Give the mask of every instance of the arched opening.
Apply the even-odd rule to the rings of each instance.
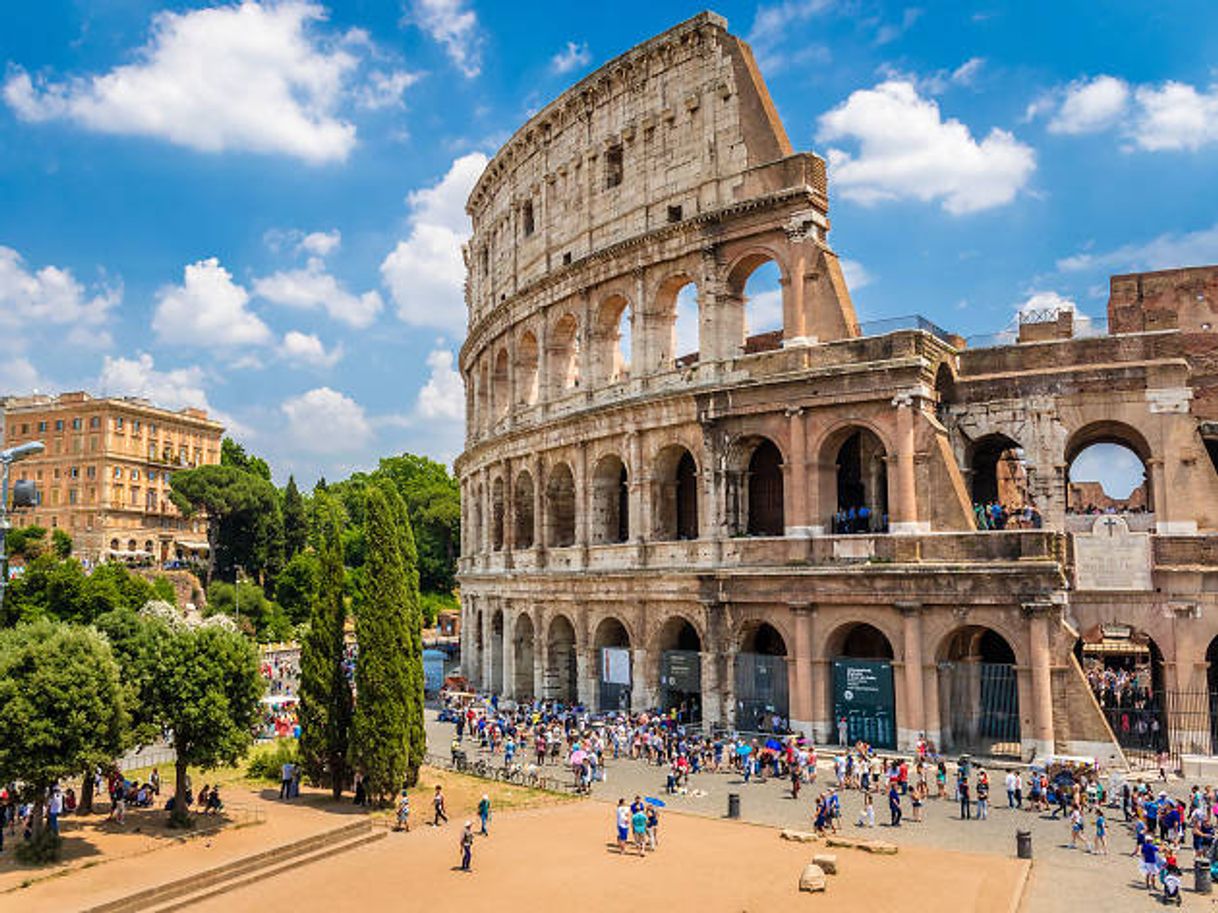
[[[486,660],[485,648],[484,625],[484,617],[483,612],[480,608],[476,613],[476,621],[474,635],[475,661],[474,667],[480,675],[485,668],[484,664]]]
[[[659,634],[660,658],[660,708],[664,713],[675,712],[678,720],[687,723],[700,722],[702,710],[701,689],[701,640],[694,626],[686,619],[680,616],[673,616],[666,621]]]
[[[479,429],[486,430],[492,423],[490,370],[486,360],[482,360],[478,370],[478,387],[477,391],[478,407],[477,425]]]
[[[1030,519],[1024,509],[1030,507],[1029,478],[1024,452],[1017,442],[1005,435],[995,433],[983,437],[974,442],[970,450],[971,486],[975,521],[979,530],[995,530],[1022,527]]]
[[[575,541],[576,511],[575,486],[572,471],[566,463],[559,463],[551,470],[546,489],[546,510],[547,532],[546,543],[548,547],[565,547],[573,545]]]
[[[539,350],[536,338],[532,332],[527,331],[521,336],[517,346],[517,402],[522,405],[532,405],[537,402],[538,392]]]
[[[730,300],[739,309],[740,329],[740,350],[744,355],[781,348],[783,337],[783,292],[781,271],[777,263],[766,254],[758,253],[741,258],[728,276],[727,289]]]
[[[593,346],[590,360],[594,378],[597,384],[610,384],[624,381],[629,375],[631,355],[631,309],[628,301],[622,295],[614,295],[602,302],[597,312],[594,328]]]
[[[781,453],[773,442],[763,438],[752,452],[747,469],[747,534],[753,536],[782,536],[785,532],[784,505],[784,485]]]
[[[935,381],[936,405],[936,415],[941,423],[946,423],[951,405],[955,402],[956,396],[955,377],[951,368],[947,362],[941,362],[936,370]]]
[[[504,546],[506,504],[505,495],[505,486],[502,477],[496,477],[492,483],[492,523],[491,528],[492,550],[501,551]]]
[[[831,711],[833,722],[833,734],[841,745],[851,745],[863,741],[875,747],[892,749],[896,747],[896,711],[894,681],[892,671],[893,649],[886,635],[876,627],[864,622],[848,623],[834,633],[827,642],[828,654],[832,659]]]
[[[576,644],[575,630],[571,622],[566,616],[558,615],[550,623],[547,641],[547,651],[545,671],[545,686],[546,696],[566,704],[574,704],[578,694],[577,681]]]
[[[736,728],[761,732],[785,731],[789,713],[787,650],[785,640],[777,629],[765,622],[754,622],[745,627],[742,633],[739,652],[734,657],[735,672]]]
[[[943,749],[953,752],[973,752],[989,755],[1021,756],[1021,734],[1015,654],[1007,640],[991,628],[969,624],[952,632],[944,641],[938,659],[940,713]]]
[[[565,314],[557,322],[552,331],[549,346],[549,365],[550,377],[549,384],[552,396],[557,397],[577,388],[580,384],[578,323],[573,315]]]
[[[483,490],[480,484],[474,491],[474,500],[471,511],[472,531],[471,554],[481,553],[484,547],[483,536]]]
[[[1066,510],[1070,514],[1102,514],[1107,513],[1146,514],[1153,513],[1154,503],[1147,466],[1151,453],[1146,441],[1136,429],[1114,422],[1101,422],[1083,428],[1072,437],[1066,449],[1067,475]]]
[[[878,532],[886,532],[888,527],[888,493],[886,452],[883,444],[875,433],[866,428],[850,428],[836,435],[830,443],[832,454],[827,462],[835,468],[834,489],[824,501],[837,504],[831,523],[832,532],[840,534]]]
[[[518,701],[530,700],[534,695],[534,668],[535,634],[532,619],[527,613],[522,613],[516,617],[514,632],[514,674],[513,678],[514,698]]]
[[[698,476],[696,463],[688,450],[679,445],[673,445],[662,450],[657,456],[655,476],[655,537],[662,540],[681,540],[698,538]]]
[[[514,549],[528,549],[534,546],[535,532],[534,501],[535,497],[533,480],[530,473],[523,471],[517,474],[514,487],[513,519]]]
[[[615,455],[605,455],[596,465],[593,476],[591,530],[591,536],[593,544],[623,543],[629,540],[629,491],[627,470],[621,459]]]
[[[509,368],[507,350],[501,347],[495,355],[492,379],[493,388],[494,412],[496,419],[504,417],[508,414],[511,403]]]
[[[688,367],[697,363],[700,349],[700,328],[697,286],[691,276],[681,274],[667,279],[657,288],[655,299],[655,331],[648,334],[649,345],[654,347],[647,355],[658,371],[668,371],[676,367]]]
[[[613,711],[628,712],[631,706],[632,664],[629,635],[624,625],[616,618],[610,617],[602,620],[597,627],[594,637],[594,645],[598,667],[598,709],[602,711]]]
[[[491,635],[490,654],[488,658],[491,690],[495,694],[502,694],[504,686],[504,618],[502,610],[495,610],[491,620]]]
[[[1113,732],[1126,755],[1148,761],[1167,748],[1169,736],[1165,699],[1163,657],[1161,650],[1149,635],[1132,625],[1120,623],[1101,623],[1084,630],[1075,645],[1075,656]]]

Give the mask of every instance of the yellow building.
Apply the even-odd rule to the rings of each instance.
[[[170,500],[170,481],[175,470],[219,463],[223,426],[207,417],[205,410],[190,408],[176,412],[156,407],[145,399],[112,397],[96,398],[84,392],[69,392],[56,396],[40,395],[0,398],[5,447],[35,440],[45,443],[45,453],[14,465],[12,478],[35,480],[40,499],[39,507],[21,510],[11,517],[15,525],[35,525],[64,530],[72,536],[77,556],[87,561],[113,559],[144,563],[183,560],[207,555],[206,524],[201,517],[184,518]]]

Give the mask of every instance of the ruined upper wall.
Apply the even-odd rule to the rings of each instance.
[[[1108,308],[1109,332],[1114,334],[1179,329],[1186,333],[1208,332],[1218,326],[1218,266],[1202,266],[1111,276]]]
[[[775,188],[767,185],[808,171],[773,169],[746,181],[748,171],[791,155],[791,146],[747,45],[727,32],[724,18],[704,12],[619,56],[566,91],[521,127],[489,164],[467,201],[474,231],[467,249],[468,272],[467,296],[471,325],[490,308],[536,280],[620,241]],[[823,195],[823,163],[816,159],[819,188]]]

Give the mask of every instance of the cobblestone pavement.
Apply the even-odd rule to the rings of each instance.
[[[905,801],[903,826],[889,828],[886,798],[875,796],[877,828],[869,832],[855,826],[862,803],[860,793],[850,789],[843,794],[843,833],[866,834],[897,843],[1014,856],[1017,829],[1029,829],[1033,836],[1034,866],[1022,908],[1025,913],[1074,913],[1081,910],[1113,911],[1142,910],[1157,904],[1140,885],[1132,838],[1122,822],[1120,809],[1108,810],[1110,856],[1069,849],[1069,823],[1031,812],[1008,808],[1000,774],[991,776],[993,805],[988,820],[960,820],[958,804],[948,799],[927,801],[923,823],[911,822],[909,801]],[[606,782],[594,785],[594,796],[607,800],[643,794],[662,798],[670,811],[714,817],[725,816],[728,792],[741,794],[741,818],[754,823],[810,830],[816,795],[835,781],[830,766],[825,765],[824,752],[816,784],[805,784],[798,800],[792,799],[788,781],[767,779],[746,784],[734,773],[704,773],[691,777],[691,795],[664,796],[666,768],[624,758],[606,763]],[[1186,885],[1184,907],[1218,910],[1218,896],[1203,896],[1192,893],[1192,852],[1187,850],[1179,855]],[[431,750],[447,753],[454,734],[454,726],[438,723],[431,715],[428,725]],[[545,772],[556,775],[558,768],[549,764]],[[1089,819],[1087,836],[1094,836]]]

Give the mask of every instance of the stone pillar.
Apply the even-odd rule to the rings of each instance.
[[[806,426],[806,414],[802,408],[788,409],[789,427],[789,452],[790,458],[784,481],[785,508],[786,514],[785,535],[789,537],[806,537],[812,535],[812,527],[808,512],[808,480],[806,446],[807,441]]]
[[[789,710],[791,727],[814,739],[814,722],[817,716],[817,709],[814,705],[813,665],[812,648],[815,618],[815,606],[805,603],[796,603],[789,606],[794,622],[794,661],[791,666],[792,678],[789,682]]]
[[[925,731],[922,639],[921,630],[921,605],[917,603],[898,603],[897,608],[901,611],[903,619],[903,638],[905,697],[903,712],[905,726],[901,727],[898,719],[897,745],[908,749],[915,745],[919,735]]]
[[[921,524],[918,519],[916,490],[914,413],[917,407],[915,397],[911,394],[900,394],[891,401],[897,410],[896,465],[896,494],[895,503],[891,505],[890,531],[897,534],[915,534],[927,531],[926,524]]]
[[[723,722],[724,696],[722,692],[722,674],[719,651],[712,649],[700,652],[701,692],[700,697],[703,724],[709,726]]]
[[[634,283],[634,295],[631,304],[631,353],[630,376],[632,381],[642,378],[654,370],[651,359],[652,349],[648,329],[653,316],[648,309],[645,280],[647,271],[637,266],[632,272]]]
[[[576,515],[575,544],[581,549],[581,566],[587,566],[587,550],[591,540],[590,531],[590,514],[591,486],[588,475],[587,445],[582,444],[577,447],[575,474],[575,503]]]
[[[541,454],[534,454],[531,466],[534,481],[533,496],[534,500],[533,521],[533,537],[534,549],[538,557],[537,563],[538,569],[544,566],[545,543],[543,537],[545,529],[544,516],[544,499],[543,495],[545,480],[542,475],[543,468]]]
[[[503,607],[503,654],[501,659],[503,672],[503,682],[502,697],[516,700],[515,677],[516,658],[515,641],[515,617],[512,610],[513,606],[510,601],[505,601]]]
[[[595,679],[596,663],[591,655],[592,648],[586,645],[581,647],[577,644],[575,648],[576,666],[577,701],[586,707],[595,707],[596,701],[596,683]]]
[[[1030,662],[1031,669],[1033,708],[1032,706],[1033,740],[1037,758],[1055,754],[1049,627],[1050,616],[1054,608],[1050,603],[1033,602],[1023,604],[1022,608],[1029,626]]]
[[[637,713],[651,709],[654,705],[654,699],[647,678],[647,669],[648,653],[646,648],[636,646],[631,649],[631,711]]]
[[[942,743],[942,728],[940,718],[939,683],[938,667],[932,657],[930,662],[926,662],[924,657],[923,671],[923,708],[926,739],[933,744],[941,749]]]
[[[494,612],[493,604],[488,603],[483,607],[482,616],[482,639],[483,647],[480,653],[481,666],[479,679],[481,690],[489,692],[492,686],[492,667],[494,650],[492,617]]]
[[[1176,691],[1192,693],[1196,698],[1182,696],[1182,700],[1191,703],[1196,700],[1198,710],[1204,709],[1205,713],[1180,714],[1182,726],[1167,725],[1173,751],[1183,754],[1211,754],[1213,750],[1210,728],[1209,693],[1207,678],[1208,663],[1197,639],[1196,623],[1201,616],[1199,605],[1191,602],[1173,602],[1168,605],[1173,617],[1174,662],[1165,664],[1168,668],[1168,689],[1172,688],[1172,677]]]
[[[805,289],[805,278],[807,258],[801,244],[792,244],[792,251],[788,268],[788,275],[781,280],[783,296],[783,307],[784,317],[783,346],[807,345],[814,341],[808,338]]]
[[[533,682],[532,692],[534,699],[541,699],[545,694],[546,635],[543,625],[543,619],[540,612],[535,610],[534,615]]]

